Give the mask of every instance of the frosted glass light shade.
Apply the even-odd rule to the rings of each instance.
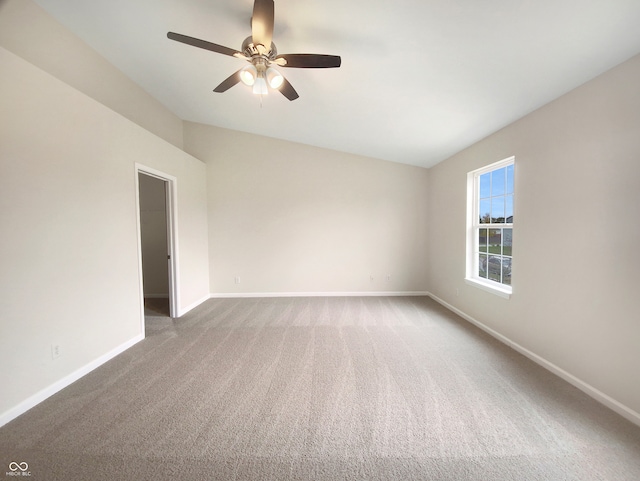
[[[270,87],[274,89],[277,89],[281,87],[284,81],[284,77],[274,67],[269,67],[266,72],[267,81]]]
[[[263,95],[267,95],[268,91],[266,79],[262,76],[258,76],[255,80],[255,82],[253,85],[253,92],[254,94]]]
[[[248,86],[254,85],[257,77],[257,70],[254,65],[250,64],[243,68],[240,72],[240,78],[243,83]]]

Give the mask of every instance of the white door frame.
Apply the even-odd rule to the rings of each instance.
[[[144,296],[142,262],[142,246],[140,216],[140,206],[139,173],[157,178],[165,182],[166,196],[167,231],[167,244],[169,283],[169,294],[170,316],[173,318],[178,317],[179,309],[179,280],[178,271],[177,202],[177,178],[156,169],[137,163],[136,162],[135,168],[136,202],[136,215],[138,239],[139,277],[140,283],[141,312],[142,310],[141,320],[144,333]]]

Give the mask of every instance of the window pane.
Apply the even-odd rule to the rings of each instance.
[[[497,282],[501,282],[501,273],[502,269],[501,262],[501,256],[489,256],[487,266],[488,278]]]
[[[475,271],[473,277],[479,280],[484,279],[486,285],[496,283],[511,287],[511,277],[513,230],[512,226],[514,217],[515,203],[515,168],[511,158],[497,163],[490,167],[486,167],[468,173],[468,179],[474,179],[473,190],[475,198],[468,199],[469,207],[473,209],[475,217],[469,226],[467,242],[472,244],[473,249],[468,251],[470,255],[467,259],[467,265],[472,264]]]
[[[507,169],[506,176],[506,193],[510,194],[514,192],[514,165],[512,164],[505,169]]]
[[[512,229],[503,229],[502,241],[503,243],[503,255],[508,256],[512,256]]]
[[[487,252],[487,233],[488,235],[487,229],[479,229],[479,251],[482,252]]]
[[[505,223],[505,198],[501,196],[502,197],[495,197],[491,199],[491,219],[493,223]]]
[[[490,191],[491,183],[491,174],[490,172],[480,176],[480,181],[479,179],[480,187],[480,198],[487,198],[491,195]]]
[[[501,229],[489,229],[488,232],[489,235],[488,240],[488,252],[492,254],[502,254],[501,248],[502,240],[502,234]]]
[[[508,223],[513,223],[513,195],[507,195],[505,198],[505,213],[506,219],[504,220]]]
[[[507,285],[511,285],[511,266],[512,260],[509,258],[502,258],[502,283]]]
[[[483,278],[487,278],[487,255],[485,254],[479,254],[478,271],[478,276]]]
[[[480,223],[491,223],[491,199],[485,199],[480,201],[479,212],[480,219]]]
[[[491,180],[491,196],[497,196],[504,195],[505,191],[506,183],[506,168],[500,168],[502,169],[495,170],[491,172],[492,177]]]

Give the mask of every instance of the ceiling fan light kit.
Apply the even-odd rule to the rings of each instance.
[[[244,40],[240,51],[195,38],[172,32],[168,32],[167,37],[172,40],[225,55],[232,56],[247,61],[248,65],[231,75],[215,88],[213,92],[222,93],[240,82],[252,88],[254,94],[263,95],[268,94],[268,87],[279,91],[290,101],[297,99],[299,95],[282,74],[274,66],[294,68],[336,68],[341,66],[341,57],[333,55],[303,54],[290,54],[278,55],[276,47],[272,41],[275,8],[273,0],[255,0],[251,22],[252,34]]]

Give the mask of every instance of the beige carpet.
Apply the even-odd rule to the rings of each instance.
[[[4,427],[0,429],[0,477],[11,462],[28,462],[32,480],[335,480],[640,481],[640,429],[551,374],[491,338],[427,298],[382,298],[307,298],[210,300],[181,319],[148,318],[147,339]]]

